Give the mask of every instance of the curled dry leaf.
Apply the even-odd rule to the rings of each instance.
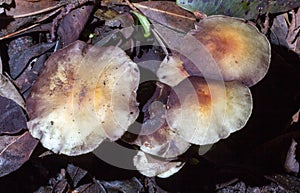
[[[227,137],[232,133],[244,127],[250,116],[252,111],[252,98],[250,89],[238,81],[226,82],[214,80],[206,80],[200,77],[189,77],[181,82],[172,89],[167,105],[167,122],[171,129],[178,133],[182,138],[191,143],[201,145],[211,144],[216,142],[223,138]]]
[[[61,153],[69,155],[77,155],[86,153],[93,150],[105,139],[118,140],[138,116],[138,109],[136,99],[136,92],[139,81],[139,70],[136,64],[131,61],[124,51],[117,47],[103,47],[89,46],[80,41],[76,41],[65,48],[56,52],[47,60],[44,68],[34,85],[30,96],[27,101],[28,113],[30,120],[28,123],[29,130],[34,137],[38,138],[45,147],[56,153]]]
[[[138,151],[137,155],[133,158],[133,160],[134,164],[139,172],[148,177],[152,177],[157,176],[162,178],[166,178],[178,172],[184,165],[184,163],[177,161],[170,161],[163,159],[159,159],[155,158],[152,156],[141,151]]]
[[[0,75],[0,96],[2,96],[10,99],[14,101],[23,108],[25,109],[25,102],[20,94],[16,88],[13,84],[5,75],[1,74]]]
[[[38,143],[38,141],[32,137],[28,131],[18,136],[5,136],[7,135],[0,136],[0,177],[1,177],[10,173],[18,169],[21,165],[27,161]]]

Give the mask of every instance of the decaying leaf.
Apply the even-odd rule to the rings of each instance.
[[[21,107],[13,101],[7,98],[0,96],[0,135],[3,134],[14,134],[19,132],[23,129],[27,129],[26,120],[27,122],[26,117]]]
[[[296,8],[300,6],[300,2],[297,0],[291,0],[287,1],[283,0],[266,0],[258,1],[250,0],[252,1],[241,0],[243,1],[237,0],[229,0],[225,1],[221,0],[212,0],[208,1],[204,0],[176,0],[177,4],[181,7],[191,12],[198,11],[202,12],[208,15],[225,15],[243,18],[248,19],[256,19],[259,15],[267,13],[276,13],[285,12],[292,9]]]
[[[100,183],[104,186],[108,193],[109,192],[120,192],[125,193],[138,192],[142,192],[143,188],[143,186],[139,180],[135,177],[134,177],[129,180],[119,181],[100,181]]]
[[[5,75],[1,74],[0,75],[0,96],[2,96],[10,99],[14,101],[23,108],[25,109],[25,102],[24,100],[16,88],[13,84]]]
[[[67,171],[73,183],[73,186],[76,187],[77,187],[78,184],[83,177],[86,176],[87,172],[87,171],[82,169],[78,167],[73,165],[74,164],[68,164],[66,171]]]
[[[182,9],[175,4],[175,2],[167,1],[145,1],[138,3],[134,3],[134,7],[135,6],[147,17],[151,20],[153,20],[163,25],[173,29],[174,30],[182,32],[187,32],[194,27],[194,23],[196,20],[193,14],[190,13]]]
[[[29,130],[34,137],[38,138],[45,147],[56,153],[61,153],[69,155],[77,155],[86,153],[93,150],[105,139],[115,140],[119,139],[122,135],[135,120],[138,114],[138,109],[136,101],[136,92],[139,81],[139,70],[136,64],[131,61],[124,51],[117,47],[102,47],[90,46],[81,41],[76,41],[65,48],[54,53],[46,62],[45,67],[33,87],[31,94],[27,100],[28,113],[30,120],[28,123]]]
[[[32,137],[28,131],[18,136],[5,136],[7,135],[0,136],[0,177],[1,177],[10,173],[18,169],[24,163],[28,160],[32,153],[38,143],[38,141]]]

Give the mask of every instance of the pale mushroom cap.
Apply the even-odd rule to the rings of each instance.
[[[215,15],[217,16],[210,16],[202,20],[196,24],[196,30],[192,30],[188,35],[192,35],[205,46],[208,51],[216,61],[223,77],[225,81],[238,80],[242,82],[247,86],[251,86],[255,84],[263,78],[267,72],[269,67],[271,55],[271,50],[269,42],[265,36],[253,25],[246,23],[246,20],[225,16]]]
[[[158,159],[147,154],[141,151],[138,151],[137,155],[133,158],[133,162],[138,171],[142,174],[148,177],[152,177],[156,176],[164,178],[166,178],[174,174],[180,170],[184,165],[185,164],[179,161],[171,161],[173,162],[163,159]]]
[[[34,137],[40,139],[43,146],[55,152],[70,155],[77,155],[86,153],[95,149],[104,139],[108,138],[114,140],[118,139],[127,129],[130,124],[134,122],[138,114],[138,110],[135,98],[139,80],[139,72],[136,64],[132,62],[122,50],[116,47],[91,47],[80,41],[77,41],[67,47],[51,55],[47,61],[44,69],[37,80],[27,101],[28,114],[30,119],[28,125],[29,130]],[[103,80],[107,81],[104,86]]]
[[[252,111],[252,100],[251,93],[248,87],[237,81],[227,82],[212,80],[205,80],[199,77],[189,77],[174,87],[174,88],[169,97],[167,115],[167,122],[171,129],[178,133],[182,138],[191,143],[201,145],[212,144],[223,138],[228,137],[231,133],[243,128],[250,116]]]

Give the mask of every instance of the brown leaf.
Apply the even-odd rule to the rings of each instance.
[[[16,16],[30,13],[38,11],[58,4],[58,1],[50,0],[36,0],[38,1],[32,0],[34,1],[26,0],[14,0],[15,4],[15,6],[7,11],[6,12],[7,15],[13,16],[17,17]]]
[[[27,129],[26,120],[27,122],[26,117],[22,109],[19,105],[13,101],[5,97],[0,96],[0,134],[14,134],[19,132],[23,129]]]
[[[88,4],[79,7],[70,12],[68,15],[66,15],[60,23],[59,28],[58,26],[57,32],[58,36],[62,38],[61,39],[63,46],[66,46],[78,39],[92,12],[94,8],[94,4]]]
[[[190,13],[176,5],[176,3],[175,2],[167,1],[143,1],[145,2],[138,3],[134,3],[134,7],[135,6],[146,16],[151,20],[155,20],[154,21],[173,29],[182,32],[187,32],[192,29],[194,28],[194,23],[196,20],[193,14]]]
[[[27,131],[21,135],[17,136],[0,136],[0,148],[1,146],[0,153],[0,177],[1,177],[10,173],[16,170],[29,159],[30,156],[38,143],[38,141],[32,137],[28,131]]]

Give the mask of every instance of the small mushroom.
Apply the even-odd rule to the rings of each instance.
[[[142,109],[139,113],[143,113],[143,122],[141,128],[137,137],[134,143],[139,146],[141,150],[149,154],[165,158],[173,158],[184,153],[190,146],[190,143],[187,142],[182,138],[175,132],[170,129],[166,122],[166,105],[171,89],[171,87],[158,81],[148,81],[140,84],[138,91],[138,101],[143,105]],[[145,97],[145,93],[151,96],[149,99]]]
[[[270,44],[266,37],[253,25],[242,19],[220,15],[215,16],[210,16],[195,24],[196,30],[190,31],[187,35],[187,37],[191,36],[195,38],[186,39],[189,43],[198,40],[205,47],[215,60],[222,76],[225,81],[239,80],[249,87],[255,84],[263,78],[267,72],[270,64],[271,52]],[[203,66],[209,64],[194,64],[199,67],[200,70]],[[209,73],[214,73],[215,69],[212,68]]]
[[[231,133],[243,128],[250,116],[252,111],[252,99],[250,89],[238,81],[225,82],[214,80],[206,80],[200,77],[192,77],[187,78],[174,87],[170,94],[167,106],[167,122],[171,129],[188,142],[199,145],[203,145],[212,144],[223,138],[228,137]]]
[[[166,178],[176,173],[183,167],[185,163],[178,161],[169,160],[156,158],[152,156],[141,151],[138,151],[137,155],[133,158],[133,162],[138,171],[142,174],[148,177],[153,177],[157,176],[162,178]]]
[[[138,106],[136,100],[136,91],[138,87],[139,79],[139,71],[137,65],[131,61],[124,51],[117,47],[102,47],[90,46],[81,41],[77,41],[72,44],[52,54],[46,62],[44,70],[42,71],[34,85],[31,93],[27,101],[27,106],[29,118],[28,126],[29,130],[34,137],[40,139],[42,145],[56,153],[60,153],[68,155],[77,155],[86,153],[92,151],[104,140],[108,138],[113,141],[119,139],[121,136],[135,120],[138,115]]]

